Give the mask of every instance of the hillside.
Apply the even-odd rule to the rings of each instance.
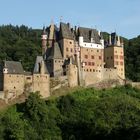
[[[33,29],[23,25],[21,26],[3,25],[4,26],[0,26],[0,61],[4,60],[8,60],[21,61],[23,66],[25,70],[32,71],[36,56],[41,54],[41,32],[43,31],[39,30]],[[140,36],[137,37],[129,40],[125,38],[124,37],[125,48],[124,46],[125,52],[125,59],[126,65],[125,63],[126,75],[127,79],[129,79],[135,81],[140,81]],[[106,41],[108,38],[108,34],[107,32],[103,32],[103,35]]]
[[[85,89],[79,89],[70,93],[68,95],[50,99],[46,102],[40,98],[39,94],[35,93],[31,93],[29,97],[25,103],[15,105],[10,107],[6,110],[1,111],[0,116],[0,139],[3,140],[59,140],[102,140],[138,140],[140,137],[140,114],[139,116],[140,108],[140,90],[139,90],[128,85],[126,86],[118,87],[110,89],[105,90]]]
[[[41,42],[40,38],[41,34],[41,30],[36,30],[23,25],[19,26],[5,25],[1,26],[0,27],[0,61],[4,60],[8,60],[21,61],[23,66],[25,70],[30,70],[30,72],[33,68],[34,63],[35,61],[36,55],[42,54],[41,53],[41,46],[40,48]]]
[[[134,81],[140,81],[140,36],[137,37],[129,40],[128,45],[129,46],[125,46],[125,54],[126,58],[125,56],[126,66],[126,76],[130,79]]]

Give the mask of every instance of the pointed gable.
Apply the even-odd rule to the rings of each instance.
[[[33,73],[40,73],[41,67],[41,63],[44,62],[45,63],[42,56],[38,56],[37,55],[36,60]],[[44,68],[44,73],[47,74],[48,74],[48,70],[47,69],[46,64],[42,65],[44,66],[43,70]]]
[[[100,36],[98,35],[98,31],[95,29],[86,28],[82,27],[79,27],[78,30],[78,34],[79,36],[83,36],[84,42],[91,42],[91,38],[94,38],[92,39],[96,42],[94,43],[100,44]]]
[[[67,39],[74,39],[72,32],[68,24],[62,23],[61,21],[60,26],[60,39],[66,38]]]
[[[62,55],[59,44],[56,42],[55,42],[53,47],[51,47],[50,54],[50,56],[46,59],[62,59]]]
[[[21,62],[13,61],[4,61],[4,67],[8,69],[8,73],[11,74],[24,74],[24,72]]]
[[[59,30],[56,25],[52,24],[45,30],[47,31],[48,39],[51,40],[58,40]]]

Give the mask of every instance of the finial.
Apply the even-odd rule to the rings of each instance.
[[[63,16],[60,16],[60,22],[62,22],[63,18]]]
[[[54,19],[52,17],[51,19],[51,25],[55,24],[54,23]]]
[[[46,33],[46,29],[44,23],[43,25],[43,35],[47,34]]]

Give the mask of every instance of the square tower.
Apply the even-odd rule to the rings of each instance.
[[[123,42],[120,38],[120,37],[115,34],[117,33],[112,33],[109,37],[109,44],[105,47],[104,51],[105,67],[108,68],[116,68],[117,70],[117,74],[121,79],[125,79],[125,71],[124,56],[124,51]]]

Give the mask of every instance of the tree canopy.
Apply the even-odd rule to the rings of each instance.
[[[31,93],[25,103],[19,104],[12,106],[6,110],[1,111],[0,118],[0,139],[3,140],[30,140],[28,139],[37,140],[98,140],[102,139],[107,140],[138,140],[140,137],[140,90],[127,85],[127,86],[118,87],[110,89],[97,90],[93,89],[81,89],[67,95],[61,97],[50,99],[46,101],[37,93]]]
[[[5,25],[1,26],[0,27],[0,61],[7,60],[21,61],[22,64],[25,70],[27,70],[31,71],[33,68],[34,63],[37,55],[41,54],[41,49],[40,44],[41,46],[41,30],[36,30],[23,25],[19,26]]]

